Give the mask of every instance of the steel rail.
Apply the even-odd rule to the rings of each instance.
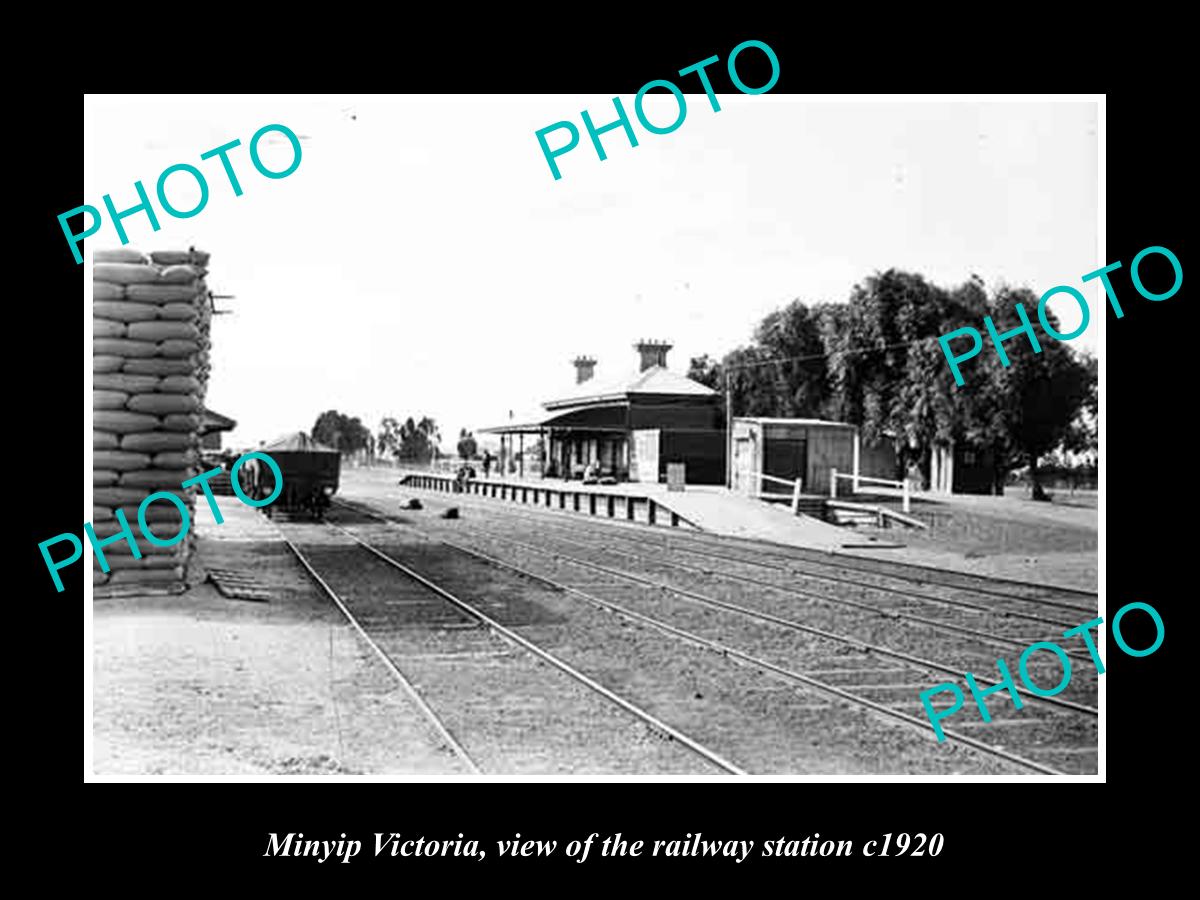
[[[1030,597],[980,586],[955,584],[948,580],[938,580],[930,576],[937,575],[955,577],[976,582],[990,582],[1091,598],[1098,601],[1098,592],[1065,586],[1028,581],[997,576],[943,569],[919,563],[879,560],[840,551],[829,551],[827,555],[842,561],[836,563],[804,556],[788,555],[787,550],[799,550],[804,553],[808,548],[792,548],[772,542],[763,542],[784,552],[772,554],[778,558],[830,567],[839,567],[919,584],[927,583],[962,591],[1085,613],[1094,612],[1095,608],[1044,597]],[[930,574],[914,575],[863,565],[851,564],[845,560],[852,560],[856,563],[876,563],[883,567],[903,567]]]
[[[800,562],[807,562],[828,567],[841,567],[910,582],[935,584],[943,587],[1029,603],[1046,605],[1078,612],[1092,612],[1093,608],[1047,598],[1029,597],[983,587],[975,587],[933,579],[931,575],[947,575],[977,582],[989,582],[1098,599],[1097,592],[1078,588],[954,570],[948,570],[920,563],[875,559],[841,551],[815,551],[809,548],[797,547],[767,540],[759,540],[701,532],[686,536],[701,543],[715,541],[748,542],[767,546],[779,552],[771,554],[776,558]],[[827,556],[856,563],[876,563],[884,567],[904,568],[930,574],[915,575],[883,570],[866,565],[854,565],[849,562],[832,562],[797,554],[798,550],[800,554],[821,552]]]
[[[440,718],[391,659],[369,635],[337,594],[317,572],[295,544],[285,535],[279,525],[271,521],[281,538],[311,577],[334,602],[360,636],[374,652],[396,679],[409,698],[425,717],[439,737],[472,774],[481,775],[482,771]]]
[[[709,550],[692,549],[674,544],[664,543],[664,547],[674,552],[724,560],[754,567],[763,568],[809,578],[854,586],[862,589],[894,594],[934,605],[972,610],[984,614],[1007,619],[1020,619],[1057,626],[1073,627],[1071,622],[1016,610],[1005,610],[957,599],[939,597],[915,591],[864,582],[851,578],[828,575],[791,566],[722,553]],[[614,539],[630,543],[642,543],[635,536],[613,535]],[[587,529],[574,527],[565,521],[561,524],[557,523],[552,527],[583,532]],[[1013,597],[1021,602],[1034,603],[1038,601]],[[523,519],[533,521],[535,516],[526,514]],[[864,569],[855,569],[873,574],[883,574]],[[723,574],[714,570],[711,574]],[[854,570],[853,566],[843,567]]]
[[[684,552],[697,553],[815,578],[846,583],[951,606],[959,606],[1000,615],[1057,625],[1069,623],[1019,611],[1007,611],[883,585],[873,585],[847,578],[840,578],[797,568],[793,565],[770,564],[765,562],[679,546],[676,542],[689,541],[698,546],[711,547],[715,544],[741,544],[739,548],[763,553],[763,547],[772,549],[765,554],[771,559],[851,570],[918,584],[931,584],[945,588],[1084,613],[1095,613],[1093,609],[1075,604],[935,580],[930,576],[938,574],[1076,594],[1095,598],[1098,594],[1086,590],[941,569],[916,563],[876,560],[836,551],[826,551],[825,555],[861,563],[878,563],[883,566],[904,567],[930,573],[922,576],[909,575],[846,562],[832,562],[794,554],[818,552],[807,548],[793,547],[769,541],[703,532],[662,535],[661,546]],[[549,517],[565,522],[570,521],[582,528],[646,531],[648,526],[619,520],[593,519],[562,510],[535,507],[536,511],[526,511],[513,504],[503,509],[525,520],[544,521]],[[475,508],[499,509],[476,495],[464,495]]]
[[[552,585],[559,591],[579,597],[590,604],[749,666],[770,672],[787,680],[801,683],[914,726],[924,733],[929,723],[916,717],[826,683],[803,673],[783,667],[769,661],[595,596],[586,592],[506,562],[499,562],[503,567],[530,578]],[[944,728],[942,733],[949,739],[1022,767],[1047,775],[1067,775],[1062,771],[988,744],[964,734]],[[392,528],[411,531],[425,540],[444,545],[470,556],[489,562],[497,562],[491,556],[441,537],[432,537],[415,528],[364,509],[355,509],[383,522]]]
[[[418,572],[391,557],[336,523],[326,521],[326,525],[344,534],[385,562],[432,591],[510,642],[515,643],[642,721],[653,729],[679,743],[715,766],[733,775],[748,775],[748,772],[642,708],[620,696],[572,666],[433,582]]]
[[[628,558],[708,576],[713,576],[740,583],[749,584],[815,601],[862,610],[885,619],[902,620],[916,622],[934,629],[968,636],[981,642],[1011,647],[1024,648],[1039,638],[1028,637],[1020,639],[994,634],[970,627],[932,619],[909,613],[884,609],[874,604],[824,595],[743,575],[651,557],[607,546],[601,546],[550,534],[549,539],[580,547],[586,550],[610,553]],[[1088,652],[1064,650],[1067,655],[1080,660],[1090,659]]]
[[[551,550],[544,549],[530,543],[484,531],[484,535],[494,540],[514,544],[534,552],[640,584],[645,587],[670,593],[700,604],[723,609],[746,616],[852,645],[861,650],[895,658],[926,669],[964,677],[965,673],[953,667],[897,650],[869,643],[765,612],[722,600],[662,582],[618,570]],[[1055,697],[1042,696],[1017,686],[1017,692],[1035,702],[1056,706],[1089,715],[1098,716],[1098,709]],[[975,676],[976,682],[994,685],[1001,683],[993,679]],[[483,531],[467,525],[468,530]]]
[[[965,677],[965,673],[953,667],[887,647],[871,644],[853,637],[842,635],[769,613],[714,598],[662,582],[625,572],[512,538],[464,524],[460,521],[459,527],[481,533],[487,539],[513,544],[532,552],[598,571],[613,577],[635,582],[644,587],[671,593],[693,602],[737,613],[745,616],[854,646],[858,649],[897,659],[927,670]],[[1016,692],[1034,702],[1059,707],[1086,715],[1099,716],[1097,708],[1052,696],[1040,695],[1021,687],[1016,687]],[[402,524],[361,507],[352,507],[340,500],[342,505],[394,525]],[[1000,681],[984,676],[975,676],[976,682],[996,686]]]

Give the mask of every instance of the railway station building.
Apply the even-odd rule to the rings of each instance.
[[[589,356],[576,357],[574,387],[542,402],[535,413],[481,431],[500,436],[500,472],[569,480],[581,478],[594,461],[602,478],[617,481],[657,482],[665,480],[667,463],[684,463],[686,482],[698,484],[725,484],[726,473],[725,434],[720,394],[710,388],[667,368],[668,342],[642,340],[635,345],[638,365],[636,372],[611,378],[596,377],[597,361]],[[528,463],[528,450],[538,445],[542,450],[538,463]]]
[[[722,395],[710,388],[669,369],[667,361],[670,343],[644,340],[635,344],[637,370],[613,377],[597,376],[598,361],[588,355],[574,358],[575,383],[543,401],[536,410],[480,432],[500,437],[499,473],[524,478],[581,479],[594,461],[604,482],[665,482],[668,463],[683,463],[686,483],[730,486],[735,492],[753,496],[790,493],[795,479],[800,479],[805,495],[831,495],[833,473],[887,479],[910,477],[915,487],[937,493],[988,493],[991,487],[991,459],[987,453],[961,443],[935,446],[920,466],[922,472],[900,473],[893,437],[874,443],[862,440],[858,425],[818,419],[736,417],[732,423],[732,440],[727,441]],[[850,487],[842,483],[838,494]]]

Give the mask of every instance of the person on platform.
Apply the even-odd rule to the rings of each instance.
[[[474,468],[467,463],[463,463],[459,468],[456,474],[454,487],[454,491],[459,493],[464,492],[466,483],[475,479],[476,475]]]

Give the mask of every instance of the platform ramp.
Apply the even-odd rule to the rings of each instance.
[[[772,504],[715,486],[688,486],[682,491],[669,491],[664,484],[623,483],[612,485],[586,485],[579,482],[550,479],[519,480],[474,479],[456,487],[455,479],[439,474],[418,472],[401,474],[399,484],[420,489],[462,493],[541,508],[651,525],[682,527],[718,534],[828,551],[853,548],[894,548],[898,544],[866,536],[825,522],[813,516],[793,513],[792,509]]]
[[[813,516],[793,513],[787,506],[768,503],[720,488],[690,487],[686,491],[667,494],[662,501],[702,530],[725,535],[773,542],[815,549],[834,550],[869,547],[882,549],[896,547],[894,543],[858,534],[850,530],[827,523]]]

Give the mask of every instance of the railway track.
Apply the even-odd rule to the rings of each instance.
[[[944,588],[978,596],[1003,600],[1007,604],[1019,604],[1035,608],[1044,607],[1059,610],[1071,615],[1095,612],[1098,600],[1097,592],[1070,587],[1038,583],[938,568],[914,563],[880,559],[839,551],[824,553],[805,548],[766,544],[769,559],[775,563],[795,566],[799,563],[827,570],[852,571],[860,576],[867,575],[890,581]],[[733,545],[762,548],[762,543],[732,538]],[[721,536],[703,535],[696,538],[701,543],[724,540]],[[889,589],[903,594],[902,589]]]
[[[512,769],[501,756],[537,758],[542,742],[578,744],[561,735],[537,734],[536,745],[514,739],[513,729],[483,727],[487,714],[504,715],[500,700],[520,708],[562,704],[609,732],[584,754],[601,769],[614,757],[637,766],[684,752],[702,765],[684,765],[682,771],[746,775],[742,768],[636,704],[603,685],[467,600],[334,522],[316,525],[276,522],[280,536],[318,586],[342,612],[367,645],[378,656],[425,719],[432,732],[467,771],[474,774]],[[482,647],[474,635],[466,640],[471,646],[457,651],[461,659],[489,652],[494,659],[496,641],[524,653],[524,659],[510,661],[504,682],[518,691],[498,698],[497,706],[483,715],[461,716],[457,736],[435,704],[426,698],[403,669],[412,667],[423,640],[405,639],[396,632],[404,630],[394,609],[397,605],[422,608],[420,619],[426,622],[439,616],[430,610],[430,595],[442,606],[443,625],[461,625],[463,620],[477,622],[488,634],[493,647]],[[613,743],[629,736],[630,722],[614,727],[609,717],[595,709],[598,700],[619,711],[627,719],[665,739],[673,751],[655,747],[623,754],[614,751]],[[456,686],[462,691],[487,693],[484,680],[496,676],[491,663],[481,677],[472,679],[465,665],[455,665],[440,673],[444,681],[464,681]],[[332,551],[340,557],[338,575],[320,571],[322,555],[327,566],[332,552],[325,536],[332,532],[346,538]],[[507,743],[508,750],[491,749],[492,765],[481,763],[468,747],[484,743]],[[559,687],[546,687],[546,672],[529,668],[530,658],[552,668]],[[363,553],[387,567],[391,579],[385,579],[362,560]],[[422,678],[436,683],[437,667],[426,666]],[[444,620],[444,609],[453,610],[459,617]],[[358,559],[347,563],[346,553],[358,554]],[[563,681],[569,682],[575,691],[561,689]],[[441,693],[449,694],[447,683],[441,684]]]
[[[952,607],[997,612],[998,606],[979,602],[986,599],[1005,601],[1000,611],[1009,618],[1073,627],[1081,621],[1075,616],[1096,612],[1098,596],[1094,591],[954,571],[905,562],[882,560],[841,552],[826,552],[752,539],[690,531],[658,529],[618,520],[595,519],[547,507],[534,510],[515,504],[502,504],[472,495],[451,495],[434,491],[421,492],[452,503],[543,524],[550,523],[601,538],[634,541],[644,547],[657,547],[838,584],[868,586],[891,595]],[[942,595],[915,590],[897,583],[947,591]],[[963,594],[976,597],[975,603],[961,598]],[[1056,611],[1053,619],[1045,609]]]
[[[672,552],[701,557],[701,561],[680,562],[660,552],[649,556],[633,537],[607,535],[601,542],[584,537],[557,524],[551,527],[539,526],[538,537],[563,545],[578,548],[577,552],[614,556],[648,568],[665,568],[710,579],[722,579],[733,584],[787,595],[809,601],[859,610],[884,619],[921,624],[934,631],[973,638],[976,642],[1006,651],[1022,650],[1032,642],[1059,635],[1046,630],[1013,634],[1003,632],[1012,619],[1009,615],[985,608],[976,610],[971,614],[982,621],[990,618],[998,621],[979,623],[989,625],[993,630],[932,617],[921,610],[851,598],[840,594],[797,588],[788,581],[780,582],[720,568],[712,562],[713,556],[690,550]],[[1067,629],[1078,623],[1035,617],[1029,618]],[[1084,661],[1091,657],[1087,650],[1066,650],[1069,656]],[[943,602],[938,598],[929,599],[917,594],[916,603],[937,606]],[[861,590],[864,586],[850,579],[840,578],[836,580]],[[582,562],[592,557],[572,557],[564,553],[562,557]],[[536,549],[527,542],[525,546]]]
[[[934,630],[924,618],[879,611],[868,606],[869,618],[856,620],[853,624],[862,631],[867,624],[873,625],[867,633],[879,634],[881,624],[886,628],[889,641],[907,636],[911,650],[870,644],[871,651],[925,667],[927,671],[963,677],[964,670],[975,672],[978,683],[997,684],[996,680],[981,674],[996,664],[994,658],[982,654],[976,645],[985,644],[1001,645],[1009,653],[1015,647],[1022,649],[1033,641],[1042,639],[1046,635],[1035,635],[1005,642],[988,633],[975,629],[952,627],[952,633],[965,639],[952,645],[955,664],[949,665],[915,655],[930,640],[920,629]],[[528,552],[545,556],[654,589],[672,592],[693,601],[770,621],[793,629],[825,634],[822,630],[779,617],[795,615],[794,603],[774,603],[772,609],[752,608],[745,603],[761,604],[762,597],[746,598],[745,593],[726,590],[722,596],[736,595],[739,601],[733,603],[715,597],[709,576],[716,574],[709,569],[699,570],[656,557],[648,565],[663,568],[686,568],[705,577],[692,579],[690,585],[708,593],[636,574],[631,567],[617,568],[597,564],[594,559],[571,555],[548,544],[542,546],[494,531],[480,535],[487,539],[512,544]],[[775,593],[800,596],[829,604],[861,608],[863,604],[800,592],[786,586],[772,585],[725,574],[735,586],[760,585]],[[1035,702],[1043,702],[1096,716],[1095,706],[1040,696],[1020,687],[1022,697]],[[1029,665],[1033,673],[1045,668],[1052,677],[1055,663],[1035,659]],[[625,559],[635,559],[645,565],[646,557],[605,548],[602,552],[620,555]],[[825,616],[828,627],[844,627],[847,622]],[[475,526],[460,521],[455,527],[457,531],[472,530]],[[894,621],[908,626],[901,632],[889,627]],[[1071,651],[1078,658],[1091,659],[1087,651]],[[812,610],[805,610],[806,619],[813,619]],[[855,636],[833,635],[855,641]],[[1087,687],[1094,689],[1094,678]]]
[[[932,734],[917,698],[919,691],[933,685],[942,674],[961,674],[962,669],[802,622],[786,616],[705,595],[520,540],[455,521],[452,527],[422,518],[422,531],[433,530],[432,538],[463,553],[551,585],[564,593],[667,635],[792,682],[810,687]],[[1095,709],[1083,702],[1025,695],[1028,705],[1022,711],[997,711],[981,737],[970,733],[973,722],[946,732],[953,741],[1016,764],[1025,770],[1053,774],[1090,767],[1081,757],[1095,750]],[[1009,750],[1014,728],[1027,736],[1031,751],[1022,755]],[[391,527],[412,530],[412,526],[370,510],[368,514],[389,523]],[[732,645],[727,633],[741,631],[754,640],[749,644]],[[1063,765],[1061,769],[1029,756],[1048,758]],[[805,643],[796,647],[797,634],[805,635]],[[845,662],[829,664],[840,652]],[[880,659],[887,660],[892,669],[879,667]],[[596,572],[606,580],[597,583]]]
[[[1066,613],[1057,613],[1057,608],[1050,614],[1025,608],[1038,602],[1019,597],[1008,597],[1008,602],[1017,608],[1000,609],[994,604],[973,602],[954,595],[947,596],[864,580],[862,574],[875,575],[875,571],[820,559],[810,560],[802,567],[769,553],[759,555],[730,553],[719,543],[675,541],[643,541],[633,534],[603,534],[602,540],[640,548],[657,547],[704,561],[706,573],[723,574],[711,564],[716,560],[749,568],[781,573],[788,577],[820,582],[838,586],[850,586],[897,598],[892,604],[913,602],[923,606],[995,616],[1008,621],[1029,622],[1058,627],[1072,627],[1079,622]],[[555,522],[553,527],[560,532],[565,529],[575,532],[575,536],[601,540],[600,534],[575,528],[565,522]],[[750,583],[762,580],[742,576],[742,580]],[[1094,611],[1079,607],[1077,615]],[[938,586],[939,582],[917,582]],[[881,608],[888,608],[886,604],[876,604]]]
[[[417,690],[392,659],[366,631],[352,613],[344,601],[318,572],[300,549],[275,522],[276,529],[281,539],[313,580],[345,616],[351,625],[397,681],[404,693],[418,710],[442,744],[470,774],[481,774],[479,767]]]
[[[488,524],[497,526],[503,533],[492,532],[495,539],[508,540],[524,536],[527,550],[545,550],[555,542],[578,548],[573,554],[558,549],[558,558],[595,566],[597,554],[620,558],[624,569],[629,559],[645,569],[685,573],[685,582],[712,591],[714,579],[727,583],[728,587],[748,589],[756,596],[766,593],[832,607],[840,607],[865,613],[859,627],[877,631],[880,624],[900,623],[909,628],[905,633],[919,633],[916,626],[962,639],[955,650],[960,666],[977,674],[994,670],[996,657],[981,654],[980,648],[989,648],[1013,656],[1035,641],[1061,638],[1062,631],[1088,619],[1049,618],[972,604],[935,596],[863,582],[847,577],[834,577],[830,583],[809,581],[807,573],[765,562],[737,557],[733,568],[714,561],[728,555],[672,546],[664,548],[647,535],[630,534],[630,526],[599,525],[602,535],[562,522],[560,516],[519,513],[518,519],[536,528],[536,532],[516,532],[505,518],[507,509],[485,505],[470,507],[485,512]],[[1068,646],[1065,651],[1084,673],[1090,664],[1089,651]],[[1035,672],[1055,664],[1034,657],[1031,667]],[[1043,626],[1036,631],[1013,629],[1028,620]],[[740,570],[765,568],[773,581]],[[1095,695],[1093,677],[1086,692]],[[643,533],[653,529],[632,525]],[[1026,698],[1038,696],[1024,690]],[[539,546],[529,543],[535,535]],[[783,608],[790,614],[793,604]]]
[[[807,593],[792,588],[686,566],[664,560],[608,550],[596,551],[619,556],[623,560],[633,560],[635,566],[619,568],[594,562],[594,558],[571,555],[557,548],[561,540],[542,546],[500,534],[473,530],[486,539],[514,545],[530,553],[544,555],[571,565],[598,572],[651,589],[675,593],[690,600],[794,629],[826,636],[830,633],[780,616],[796,614],[790,605],[776,604],[776,613],[757,607],[760,597],[752,600],[755,605],[747,605],[742,593],[737,603],[714,595],[711,584],[705,583],[710,576],[725,578],[735,586],[759,586],[771,592],[853,609],[865,609],[877,624],[889,625],[897,622],[910,627],[917,626],[915,637],[922,644],[928,640],[920,631],[943,631],[956,637],[965,637],[969,643],[959,645],[956,651],[958,668],[888,647],[862,643],[873,652],[919,665],[928,670],[962,677],[964,666],[981,672],[995,661],[974,649],[974,644],[998,646],[1009,652],[1015,647],[1021,649],[1043,636],[1034,636],[1019,640],[1000,637],[979,630],[876,609],[865,604]],[[636,571],[638,566],[651,571],[656,567],[682,570],[705,577],[691,580],[693,586],[698,580],[705,593]],[[1022,688],[1020,694],[1035,702],[1047,700],[1052,704],[1096,715],[1096,709],[1079,704],[1042,697]],[[977,675],[977,682],[994,685],[996,680]],[[1087,661],[1090,657],[1087,651],[1072,654]]]

